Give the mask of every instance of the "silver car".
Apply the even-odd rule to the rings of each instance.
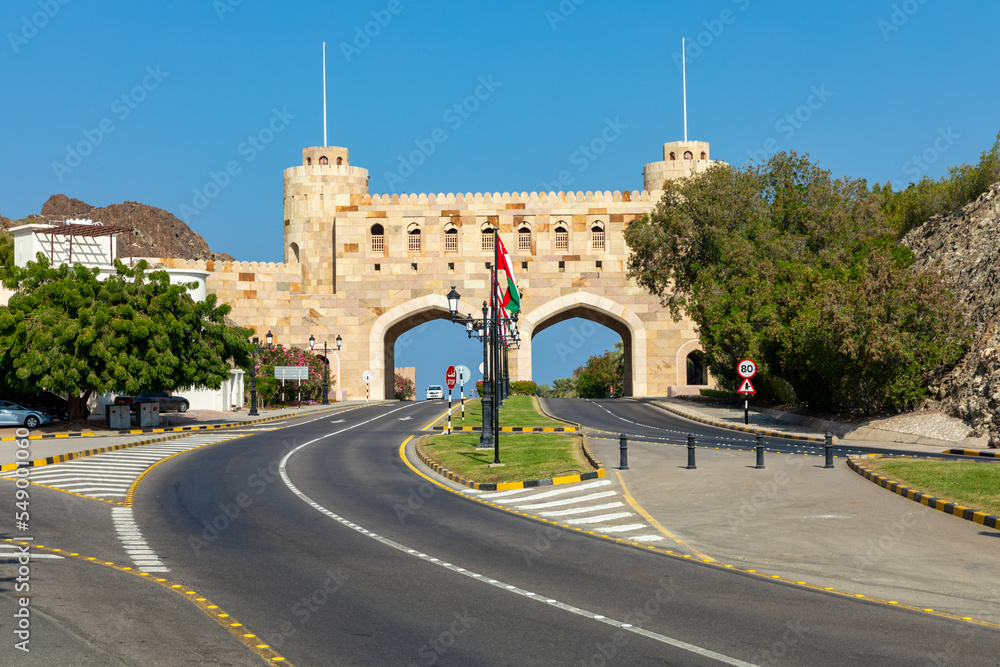
[[[51,416],[43,410],[33,408],[29,408],[22,405],[5,400],[0,400],[0,425],[13,425],[18,426],[22,425],[27,428],[32,429],[44,424],[50,424],[52,420]]]
[[[426,400],[439,399],[444,399],[444,391],[442,385],[429,385],[426,391]]]

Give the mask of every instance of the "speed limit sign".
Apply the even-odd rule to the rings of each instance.
[[[739,376],[745,379],[752,378],[756,372],[756,363],[748,359],[742,359],[737,366],[737,372]]]

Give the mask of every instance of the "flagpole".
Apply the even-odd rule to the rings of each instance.
[[[683,99],[684,135],[684,141],[688,142],[687,121],[686,87],[686,65],[685,42],[685,38],[682,37],[682,70],[683,92]]]
[[[322,71],[323,73],[323,129],[324,135],[323,146],[327,147],[327,106],[326,83],[326,71],[325,48],[325,42],[324,40],[322,49],[323,55]]]

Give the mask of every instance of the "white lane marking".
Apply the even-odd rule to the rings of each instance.
[[[579,508],[546,512],[539,512],[541,516],[551,517],[568,516],[596,511],[601,511],[625,506],[622,502],[612,502],[603,504]]]
[[[648,535],[632,536],[626,539],[636,542],[650,542],[661,541],[665,538],[661,535],[657,535],[653,534],[652,535]]]
[[[606,522],[633,516],[631,512],[616,512],[597,516],[572,519],[564,521],[568,525],[586,525]]]
[[[320,437],[298,446],[287,453],[282,459],[279,465],[279,473],[286,486],[301,500],[321,513],[350,528],[387,546],[467,577],[479,580],[502,590],[530,599],[545,603],[571,613],[684,650],[727,664],[739,667],[757,667],[756,665],[692,644],[606,617],[535,593],[470,571],[419,552],[400,543],[378,535],[336,514],[320,505],[300,491],[290,480],[287,471],[287,463],[294,454],[311,444],[367,423],[367,421]],[[393,411],[380,416],[389,416]],[[374,417],[370,422],[381,417]]]
[[[133,518],[133,512],[131,507],[113,507],[111,511],[113,524],[125,551],[139,569],[148,572],[168,572],[169,570],[147,544]]]
[[[602,481],[588,482],[578,486],[571,485],[553,490],[546,491],[532,495],[518,498],[519,502],[536,500],[579,491],[584,491],[600,487],[608,486],[611,482],[607,480]],[[496,496],[483,496],[488,499]]]
[[[604,527],[596,526],[592,527],[594,530],[606,533],[614,533],[631,532],[637,530],[650,528],[645,524],[639,523],[637,524],[632,524],[617,526]]]
[[[480,490],[467,489],[463,491],[466,493],[480,493],[482,498],[491,500],[495,498],[523,494],[534,490],[530,488],[520,488],[511,490],[496,492],[484,492]]]
[[[562,506],[617,495],[616,491],[607,491],[588,494],[577,498],[573,498],[526,505],[514,505],[515,508],[527,510],[530,509],[542,509],[552,507]]]

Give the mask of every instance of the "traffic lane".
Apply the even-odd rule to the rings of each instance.
[[[0,664],[33,665],[141,665],[204,661],[207,655],[222,664],[257,665],[261,660],[232,638],[224,628],[178,594],[132,574],[69,555],[73,554],[123,566],[132,565],[112,526],[111,504],[37,486],[30,486],[30,531],[4,532],[0,537],[18,539],[33,537],[33,542],[61,552],[44,549],[32,550],[27,579],[19,572],[20,564],[6,560],[0,567],[0,614],[11,621],[0,622],[5,641],[0,642]],[[15,648],[13,613],[23,595],[30,595],[30,653]],[[15,483],[0,483],[0,507],[9,508],[13,519]],[[28,590],[17,590],[26,583]]]
[[[421,509],[401,524],[394,507],[410,498],[405,470],[398,464],[399,480],[381,468],[392,457],[393,446],[353,440],[335,447],[315,448],[311,457],[293,458],[290,474],[315,500],[373,531],[395,537],[416,549],[522,587],[607,616],[623,617],[642,605],[665,572],[681,584],[680,611],[661,621],[663,633],[704,645],[719,646],[718,623],[721,618],[741,650],[765,652],[788,631],[787,622],[796,617],[809,627],[834,629],[814,631],[819,653],[847,658],[838,633],[851,632],[860,646],[870,642],[872,655],[926,655],[936,642],[950,638],[951,629],[921,627],[926,619],[901,619],[900,612],[877,607],[865,611],[864,628],[892,628],[898,637],[906,637],[911,627],[919,628],[922,642],[904,641],[905,646],[878,646],[879,632],[865,633],[853,625],[858,603],[837,598],[818,602],[814,593],[802,597],[803,591],[775,591],[782,587],[750,580],[734,584],[733,574],[719,571],[690,575],[691,565],[560,531],[558,539],[536,531],[553,530],[440,491],[430,495]],[[372,624],[383,615],[395,618],[400,609],[422,609],[418,601],[431,599],[434,622],[413,631],[418,636],[432,631],[455,610],[455,600],[476,599],[477,589],[453,574],[426,575],[422,563],[414,565],[393,557],[388,573],[373,569],[372,563],[388,558],[383,547],[363,544],[368,539],[336,524],[275,486],[278,492],[258,502],[199,555],[199,568],[225,545],[228,556],[209,569],[225,572],[249,550],[259,554],[263,549],[255,540],[278,537],[278,544],[269,544],[265,560],[279,564],[273,578],[276,583],[294,572],[312,572],[312,576],[269,590],[270,607],[285,610],[285,619],[259,619],[279,633],[283,623],[294,623],[293,608],[309,590],[316,590],[325,554],[333,554],[367,593],[350,598],[346,608],[372,609]],[[222,598],[247,580],[246,571],[261,575],[259,556],[246,561],[247,570],[212,592]],[[413,585],[410,577],[395,574],[414,570],[436,582],[429,590],[419,586],[400,603],[397,588]],[[209,493],[208,513],[217,498],[236,497],[237,488]],[[251,473],[260,462],[250,460],[243,470],[230,469],[229,480]],[[191,485],[199,490],[209,489],[220,476],[216,473]],[[766,615],[756,608],[761,598],[776,601]],[[337,456],[345,447],[371,453],[367,456]],[[702,600],[717,600],[724,612],[712,606],[697,607]],[[540,557],[526,563],[526,548],[540,552]],[[203,513],[196,512],[188,529],[195,530]],[[297,561],[306,554],[319,559],[315,563]],[[242,591],[227,603],[233,605],[248,594]],[[345,484],[330,476],[331,470],[352,483]],[[544,615],[537,623],[563,623]],[[518,628],[512,637],[535,637]],[[172,535],[166,541],[180,543],[183,535]],[[469,612],[478,618],[484,613],[478,606]],[[346,651],[352,647],[350,639],[338,647]],[[672,568],[683,568],[685,578],[673,573]],[[184,491],[185,504],[192,507],[190,494]],[[208,471],[212,466],[201,464],[195,468]],[[621,569],[607,566],[620,561]],[[841,620],[824,625],[826,618]],[[311,636],[306,642],[325,641]],[[788,611],[802,605],[806,611]],[[490,598],[489,605],[504,605]],[[434,597],[431,590],[445,591]]]
[[[545,408],[553,416],[613,434],[625,433],[630,441],[665,442],[672,444],[686,444],[688,433],[695,434],[697,446],[725,447],[744,450],[756,448],[756,436],[692,421],[642,402],[626,400],[543,399]],[[834,456],[839,457],[855,454],[877,454],[910,456],[920,458],[969,459],[960,455],[945,454],[934,451],[922,452],[883,446],[860,445],[842,442],[833,447]],[[825,452],[825,445],[821,442],[767,436],[763,438],[765,449],[781,452],[812,453],[822,456]]]
[[[169,546],[190,542],[191,532],[204,523],[190,520],[189,525],[168,535],[158,528],[149,539],[160,546],[176,571],[184,571],[186,581],[245,619],[246,624],[295,663],[306,664],[358,661],[420,663],[440,648],[449,648],[446,664],[494,664],[499,654],[514,664],[560,664],[579,652],[593,633],[592,621],[515,596],[391,549],[329,520],[293,496],[285,504],[277,486],[274,494],[266,493],[239,515],[231,506],[227,508],[235,517],[229,526],[220,521],[218,535],[200,535],[207,543],[192,560],[191,554],[171,553]],[[184,502],[163,504],[181,515],[199,505],[199,495],[208,494],[210,504],[239,493],[238,488],[218,489],[227,486],[206,460],[223,454],[218,450],[191,453],[189,468],[174,462],[184,486],[168,483],[157,490],[160,479],[140,491],[165,497],[174,494]],[[655,664],[673,651],[642,637],[615,651],[634,664]],[[256,473],[259,460],[240,470],[242,459],[251,458],[241,451],[227,468],[229,481]],[[671,659],[677,663],[702,664],[678,654]],[[456,642],[458,632],[470,643]],[[360,483],[344,493],[357,493]],[[597,650],[592,646],[584,657]]]

